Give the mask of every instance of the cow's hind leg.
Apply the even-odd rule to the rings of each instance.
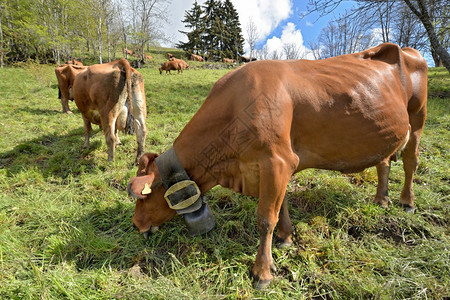
[[[144,152],[145,141],[147,133],[145,122],[146,118],[146,104],[144,91],[140,88],[137,83],[133,91],[133,100],[132,105],[133,109],[132,113],[133,113],[135,129],[136,136],[138,148],[137,149],[137,153],[135,162],[136,164]],[[137,79],[142,81],[142,78]]]
[[[258,230],[260,234],[260,243],[252,272],[255,280],[255,284],[256,288],[261,289],[269,285],[273,277],[270,271],[276,271],[272,256],[272,241],[274,228],[278,221],[279,212],[282,205],[289,179],[295,168],[293,163],[284,160],[278,156],[277,158],[273,157],[269,159],[265,159],[260,165],[260,194],[257,212],[257,220]]]
[[[387,158],[381,162],[376,166],[377,170],[378,178],[378,183],[377,190],[374,202],[382,207],[387,208],[388,208],[390,201],[388,194],[388,183],[390,168],[390,158]]]
[[[418,157],[418,150],[420,139],[421,134],[425,120],[426,114],[426,108],[418,113],[410,116],[411,132],[410,138],[405,148],[402,153],[403,166],[405,174],[405,179],[404,186],[401,193],[400,200],[400,204],[405,207],[405,211],[413,213],[415,210],[413,186],[413,177],[416,170],[419,162]]]
[[[108,161],[110,162],[114,161],[116,143],[115,130],[115,120],[114,118],[111,114],[110,117],[104,118],[101,119],[102,126],[108,150],[107,149],[108,155]]]
[[[70,108],[68,104],[68,100],[66,99],[62,99],[61,97],[61,101],[63,112],[63,113],[72,114],[72,110],[71,112]]]
[[[292,224],[289,215],[288,206],[288,202],[286,197],[284,197],[284,198],[279,215],[278,228],[277,227],[276,237],[276,241],[278,245],[279,248],[285,248],[291,246],[292,242],[291,235],[293,230],[292,228]]]
[[[83,149],[85,149],[89,147],[90,143],[90,136],[92,132],[92,128],[91,123],[88,119],[83,116],[84,126],[84,140]]]

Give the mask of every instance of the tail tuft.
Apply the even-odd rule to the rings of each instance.
[[[135,131],[134,121],[134,117],[132,113],[132,105],[129,105],[129,103],[125,105],[128,107],[128,113],[126,123],[124,130],[123,130],[125,134],[134,135]],[[129,100],[131,99],[127,99],[127,102],[131,101]]]

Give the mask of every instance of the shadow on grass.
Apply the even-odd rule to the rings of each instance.
[[[54,135],[48,134],[32,140],[16,145],[13,150],[5,152],[0,152],[0,167],[6,169],[8,176],[12,176],[32,167],[37,168],[45,178],[52,176],[56,176],[64,179],[71,175],[77,175],[84,172],[95,169],[97,165],[90,153],[101,146],[101,141],[96,141],[92,142],[89,148],[82,151],[83,139],[83,128],[79,129],[73,130],[66,135]],[[94,130],[93,134],[102,134],[101,130]]]
[[[22,107],[18,109],[15,111],[20,112],[24,112],[28,114],[36,115],[40,116],[45,115],[57,115],[62,114],[61,110],[52,110],[36,108],[24,107]]]

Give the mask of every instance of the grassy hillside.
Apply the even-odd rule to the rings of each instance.
[[[181,217],[177,217],[146,241],[132,227],[134,201],[127,196],[126,185],[137,169],[133,164],[136,146],[135,136],[121,136],[123,144],[117,149],[115,163],[108,164],[104,137],[96,127],[89,149],[82,151],[83,127],[81,116],[73,102],[69,103],[74,115],[62,114],[53,66],[27,65],[23,68],[0,68],[0,299],[245,299],[252,298],[275,299],[302,299],[311,298],[342,299],[359,298],[392,299],[397,298],[442,299],[450,297],[450,220],[449,210],[450,180],[449,164],[450,94],[450,77],[446,69],[431,69],[429,76],[430,89],[429,114],[420,149],[421,160],[415,181],[417,212],[413,215],[405,214],[397,204],[403,180],[402,161],[393,164],[390,179],[391,197],[394,203],[388,211],[371,204],[376,188],[376,170],[372,168],[358,174],[346,175],[329,171],[307,170],[295,175],[290,182],[288,196],[294,229],[294,246],[285,250],[274,249],[274,258],[278,271],[270,288],[265,291],[254,291],[249,275],[259,241],[255,217],[257,202],[217,186],[207,194],[209,204],[216,218],[217,228],[201,237],[189,237]],[[142,69],[145,82],[148,110],[146,151],[161,152],[168,149],[174,139],[200,106],[215,81],[229,70],[186,70],[183,75],[161,76],[155,66]]]

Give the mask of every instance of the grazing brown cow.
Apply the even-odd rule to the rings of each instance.
[[[72,60],[68,60],[66,64],[71,64],[81,66],[83,66],[83,63],[74,59]]]
[[[181,59],[178,59],[174,57],[173,57],[168,60],[170,61],[176,61],[178,63],[181,70],[188,69],[190,69],[190,67],[187,63],[187,62]]]
[[[161,75],[163,71],[166,71],[166,76],[168,72],[170,74],[171,74],[170,70],[176,70],[179,72],[177,73],[183,72],[183,70],[181,66],[178,62],[178,61],[173,60],[171,61],[167,61],[162,64],[159,69]]]
[[[198,61],[202,62],[204,61],[203,57],[202,57],[199,55],[191,54],[191,60],[194,61]]]
[[[362,52],[317,61],[301,60],[282,61],[266,60],[245,65],[225,75],[214,86],[201,107],[175,140],[172,148],[160,155],[145,153],[140,160],[136,177],[131,179],[128,187],[130,194],[138,198],[133,219],[134,224],[141,233],[153,232],[158,226],[189,209],[196,198],[217,185],[259,198],[257,217],[260,243],[252,272],[258,288],[266,287],[273,278],[270,272],[276,270],[271,255],[274,228],[278,222],[276,237],[283,246],[291,244],[292,227],[285,198],[286,187],[292,174],[308,168],[335,170],[346,173],[357,172],[376,165],[378,173],[378,187],[374,201],[384,207],[388,206],[388,179],[391,157],[402,149],[405,180],[399,203],[408,211],[414,211],[413,176],[418,164],[418,146],[426,115],[427,91],[427,64],[417,50],[386,43]],[[193,212],[184,214],[186,224],[194,234],[209,230],[214,225],[206,208],[201,208]]]
[[[64,113],[72,114],[68,104],[68,100],[73,100],[72,89],[75,78],[78,74],[86,70],[87,67],[83,66],[80,66],[72,64],[65,64],[60,66],[56,67],[55,72],[57,78],[58,84],[58,98],[61,99],[62,108]]]
[[[223,62],[226,63],[233,63],[236,61],[234,59],[224,58],[223,57]]]
[[[145,137],[147,132],[145,123],[146,115],[146,104],[143,77],[139,72],[132,68],[127,60],[123,58],[109,63],[92,65],[82,74],[76,77],[73,87],[73,94],[76,104],[82,115],[84,123],[85,139],[83,148],[88,147],[90,135],[92,130],[91,123],[101,125],[103,130],[108,148],[108,161],[114,161],[115,147],[121,143],[118,136],[118,130],[125,130],[130,133],[135,130],[136,134],[138,147],[137,151],[136,162],[140,157],[144,150]],[[132,124],[132,116],[134,117],[134,124]]]
[[[144,55],[144,58],[147,60],[151,60],[152,58],[152,56],[148,55]]]
[[[123,54],[126,55],[134,55],[134,52],[133,51],[126,48],[123,48]]]

